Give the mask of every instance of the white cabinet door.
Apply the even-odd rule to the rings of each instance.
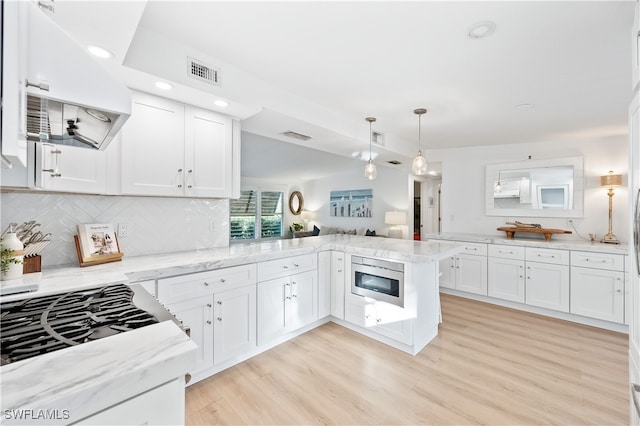
[[[184,424],[185,418],[185,394],[183,378],[178,378],[102,411],[89,417],[85,418],[74,424],[81,425],[113,425],[126,423],[134,425],[173,425]]]
[[[0,11],[2,26],[2,35],[0,39],[2,43],[2,72],[1,91],[2,95],[1,126],[0,144],[2,156],[2,168],[8,167],[23,168],[27,166],[26,117],[26,97],[25,78],[27,67],[27,56],[28,48],[27,35],[28,29],[27,8],[31,6],[27,2],[11,1],[3,2]]]
[[[187,327],[190,329],[190,339],[195,342],[198,347],[195,371],[193,373],[210,368],[213,364],[213,326],[212,321],[213,295],[193,299],[178,303],[172,304],[168,307],[174,315]]]
[[[570,291],[571,296],[570,307],[571,313],[619,323],[624,323],[624,272],[603,270],[579,267],[572,267]]]
[[[322,251],[318,253],[318,271],[317,269],[318,277],[318,318],[325,318],[331,314],[331,271],[332,273],[331,264],[331,251]]]
[[[290,279],[291,297],[289,306],[290,310],[290,315],[285,314],[285,318],[287,331],[293,331],[312,323],[318,319],[317,302],[317,286],[316,271],[310,271],[300,274],[292,275]]]
[[[456,265],[455,258],[456,257],[453,256],[440,260],[439,269],[442,275],[440,276],[439,283],[440,287],[455,289],[455,281],[456,273],[455,267]]]
[[[231,196],[232,186],[232,119],[213,112],[185,106],[185,162],[184,166],[185,174],[185,196],[198,197],[223,198]]]
[[[631,37],[632,57],[632,90],[636,90],[640,82],[640,12],[639,7],[636,1],[634,15],[634,19],[630,36]]]
[[[291,302],[291,288],[288,276],[284,278],[277,278],[273,280],[261,282],[257,284],[257,345],[263,345],[267,344],[274,339],[285,333],[286,329],[286,321],[285,314],[289,312],[289,306]],[[287,308],[285,313],[285,304]]]
[[[526,262],[526,282],[525,303],[531,305],[565,312],[569,312],[569,294],[570,290],[569,281],[569,267],[565,265],[550,264],[533,262]]]
[[[487,257],[463,254],[458,254],[456,257],[455,280],[455,288],[458,290],[487,296]]]
[[[488,294],[489,296],[521,303],[524,303],[525,299],[524,261],[520,260],[488,257]]]
[[[184,127],[184,108],[182,104],[165,99],[141,93],[133,93],[132,115],[122,129],[122,193],[136,195],[183,196],[184,170],[184,148],[185,142]]]
[[[214,352],[213,356],[214,364],[218,364],[234,357],[252,350],[256,345],[256,285],[251,285],[214,294],[214,331],[213,344]]]
[[[35,143],[35,187],[55,191],[103,194],[107,192],[107,171],[106,167],[107,155],[106,151],[99,151],[91,149],[44,143]]]
[[[347,280],[345,266],[345,253],[341,251],[331,251],[331,315],[340,319],[344,319],[345,315],[345,296],[346,286]]]

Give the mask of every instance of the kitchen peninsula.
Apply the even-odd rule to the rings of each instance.
[[[192,361],[193,349],[173,324],[162,323],[3,366],[0,371],[5,396],[2,401],[2,410],[32,408],[69,409],[76,421],[94,413],[75,405],[75,395],[93,387],[91,378],[79,386],[78,375],[62,368],[50,369],[44,365],[73,365],[77,371],[97,371],[96,362],[137,366],[130,375],[124,367],[108,378],[113,382],[100,385],[110,389],[139,375],[152,376],[157,369],[148,369],[144,374],[146,351],[126,343],[132,340],[143,343],[161,341],[165,331],[169,346],[162,352],[175,354],[164,362],[182,363],[191,375],[193,383],[277,345],[326,322],[333,321],[414,355],[437,335],[439,319],[438,262],[463,250],[458,244],[440,241],[426,242],[343,235],[324,236],[232,245],[228,247],[170,254],[126,258],[121,262],[84,268],[68,267],[43,271],[37,292],[0,297],[0,303],[122,283],[142,285],[156,295],[190,330],[192,339],[197,345],[195,368]],[[351,294],[351,256],[395,262],[404,266],[404,302],[398,306]],[[28,377],[41,377],[39,370],[47,370],[47,382],[56,383],[55,387],[46,388]],[[110,350],[112,342],[116,347],[127,346],[127,351]],[[141,362],[121,359],[121,353],[133,357]],[[65,400],[64,406],[50,403]],[[108,407],[94,407],[95,413]],[[173,372],[181,371],[177,364]]]

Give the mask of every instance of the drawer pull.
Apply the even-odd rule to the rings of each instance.
[[[475,247],[465,247],[465,250],[471,250],[476,251],[479,249]]]
[[[222,305],[222,301],[218,300],[216,303],[219,305]]]
[[[290,297],[293,298],[297,298],[297,294],[294,294]]]
[[[212,305],[208,303],[206,306],[210,308],[212,307]]]
[[[207,282],[202,283],[206,286],[209,286],[209,283]]]
[[[290,268],[286,265],[283,265],[282,267],[283,269],[287,269]]]
[[[515,254],[515,252],[513,251],[508,251],[498,250],[498,253],[504,254],[502,253],[511,254]]]
[[[221,283],[225,283],[227,281],[223,278],[221,278],[220,281]]]
[[[291,300],[291,297],[290,296],[286,296],[285,299],[286,300]]]
[[[343,272],[343,270],[339,270],[336,272],[341,273]]]
[[[213,323],[209,320],[207,320],[206,323],[210,325]]]
[[[545,255],[538,253],[537,256],[539,257],[546,258],[544,257],[549,258],[555,259],[556,255]]]
[[[222,322],[222,318],[221,317],[217,317],[217,321]]]
[[[294,262],[294,267],[297,267],[295,268],[299,267],[299,264],[295,264]]]
[[[379,323],[377,324],[381,323],[382,319],[381,321],[381,318],[377,318],[376,321],[376,323]]]

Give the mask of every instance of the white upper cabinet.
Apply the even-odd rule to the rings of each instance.
[[[222,198],[230,196],[232,187],[232,120],[226,117],[216,113],[187,106],[185,110],[185,172],[184,177],[185,195],[193,197],[203,197]]]
[[[214,112],[200,109],[169,100],[142,93],[134,93],[132,115],[122,131],[122,194],[138,195],[175,196],[218,198],[227,198],[232,196],[234,175],[234,148],[239,145],[234,143],[234,128],[232,119]]]
[[[82,148],[44,143],[35,143],[35,188],[54,191],[102,194],[107,192],[107,153],[103,151],[91,150]]]
[[[133,93],[132,116],[122,129],[121,165],[122,169],[122,194],[169,196],[180,196],[184,194],[182,183],[184,164],[184,106],[176,102],[141,93]]]

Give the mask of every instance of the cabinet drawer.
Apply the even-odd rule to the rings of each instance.
[[[509,259],[521,260],[525,260],[525,252],[524,247],[519,246],[503,245],[492,245],[494,244],[488,246],[488,252],[489,256],[493,257]]]
[[[458,244],[463,245],[464,249],[461,253],[469,254],[482,255],[487,255],[487,244],[481,243],[461,242],[457,242]]]
[[[307,255],[302,255],[258,263],[257,268],[257,273],[258,281],[265,281],[280,277],[287,276],[293,274],[310,270],[317,269],[317,254],[309,254]]]
[[[550,249],[536,248],[531,248],[527,247],[525,250],[525,260],[530,261],[545,263],[565,265],[569,265],[569,251],[565,250]]]
[[[571,251],[571,265],[574,266],[609,270],[618,271],[624,271],[624,256],[614,254],[587,252]]]
[[[158,299],[164,303],[185,300],[196,297],[256,283],[256,264],[249,264],[236,267],[227,268],[175,277],[158,280]]]

